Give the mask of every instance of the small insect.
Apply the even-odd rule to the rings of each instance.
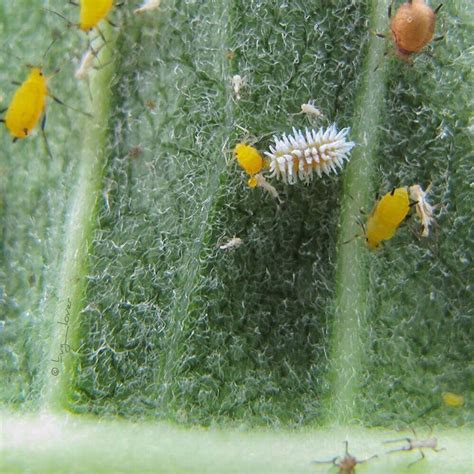
[[[436,437],[432,437],[425,439],[417,439],[416,431],[412,428],[415,438],[409,438],[409,437],[391,440],[386,441],[382,444],[396,443],[394,442],[406,441],[408,444],[400,448],[387,451],[387,455],[389,453],[401,451],[411,451],[417,449],[420,451],[421,457],[417,460],[409,464],[410,466],[424,459],[425,455],[422,449],[431,449],[436,452],[439,452],[446,449],[444,448],[437,449],[437,444],[438,442]]]
[[[234,152],[238,163],[247,173],[250,177],[247,183],[250,188],[260,187],[266,190],[271,195],[281,203],[282,203],[277,190],[271,184],[266,181],[265,177],[261,173],[266,165],[264,160],[261,155],[255,147],[242,143],[238,143],[235,147]]]
[[[20,84],[11,101],[4,118],[0,119],[0,122],[4,122],[6,127],[13,138],[13,143],[19,139],[23,139],[29,136],[38,123],[42,116],[41,128],[46,148],[48,154],[52,159],[52,156],[45,132],[46,118],[45,110],[46,108],[46,98],[49,97],[59,104],[66,106],[66,104],[50,93],[48,89],[47,82],[52,76],[46,78],[41,67],[29,65],[30,72],[24,82]],[[88,113],[79,110],[69,106],[67,106],[73,110],[81,113],[90,117]]]
[[[383,240],[389,240],[394,236],[396,231],[409,212],[409,199],[407,189],[403,187],[401,188],[395,188],[390,192],[385,195],[376,203],[367,220],[367,228],[365,233],[367,244],[370,249],[376,249]]]
[[[232,86],[237,100],[241,99],[240,93],[241,89],[245,86],[245,78],[243,78],[239,75],[234,75],[231,80]]]
[[[234,237],[224,244],[219,245],[219,249],[224,250],[229,250],[234,249],[239,247],[243,244],[243,240],[238,237]]]
[[[65,16],[57,11],[45,8],[43,9],[55,14],[65,20],[70,27],[76,27],[87,33],[95,28],[105,41],[105,39],[98,27],[100,22],[105,19],[111,24],[110,20],[107,20],[107,17],[114,6],[114,0],[80,0],[78,4],[74,2],[70,1],[70,3],[80,7],[79,14],[79,23],[76,24],[72,22]]]
[[[43,115],[41,127],[48,154],[51,156],[51,154],[44,130],[46,121],[45,109],[46,107],[46,97],[51,97],[57,102],[63,104],[60,100],[50,94],[47,85],[48,78],[44,76],[42,68],[34,66],[29,66],[30,72],[25,81],[19,85],[6,111],[5,117],[0,121],[4,122],[6,127],[13,138],[13,142],[25,138],[30,135]]]
[[[258,150],[254,147],[243,143],[238,143],[235,147],[234,151],[238,164],[249,174],[250,178],[248,181],[248,186],[252,188],[257,187],[257,180],[254,176],[259,173],[263,170],[264,166],[264,161],[261,155]]]
[[[388,15],[391,20],[390,24],[391,38],[395,46],[397,56],[402,60],[406,62],[410,62],[410,56],[414,53],[421,51],[424,47],[432,41],[435,28],[436,18],[437,14],[442,6],[441,3],[434,11],[429,7],[424,0],[412,0],[402,4],[392,18],[392,10],[393,0],[389,7]],[[382,34],[377,34],[378,37],[387,37]],[[436,41],[442,39],[442,36],[434,40]]]
[[[326,129],[314,130],[305,129],[304,133],[293,128],[293,135],[283,134],[282,139],[275,135],[273,139],[276,145],[270,147],[270,152],[264,152],[270,160],[270,177],[275,177],[288,184],[293,184],[300,180],[307,183],[312,180],[314,171],[320,178],[323,173],[329,175],[331,171],[337,172],[337,168],[342,168],[344,160],[348,160],[351,149],[355,146],[354,142],[345,140],[350,129],[345,128],[338,132],[334,123]]]
[[[114,0],[80,0],[79,28],[83,31],[87,32],[98,27],[99,23],[107,17],[114,5]]]
[[[323,116],[322,112],[317,108],[316,107],[314,103],[314,100],[311,100],[307,103],[305,103],[301,105],[301,110],[300,114],[305,114],[309,116],[319,117]]]
[[[429,185],[425,192],[420,185],[414,185],[409,187],[410,198],[415,204],[416,213],[421,222],[422,228],[423,229],[421,235],[424,237],[428,237],[430,232],[430,228],[434,221],[433,214],[435,209],[427,202],[427,196],[431,188],[431,185]]]
[[[445,392],[447,393],[443,393],[442,397],[443,403],[447,406],[451,407],[458,408],[464,405],[464,397],[461,395],[456,394],[451,392]]]
[[[339,474],[354,474],[356,465],[365,463],[371,459],[378,457],[376,454],[364,460],[358,460],[348,452],[348,441],[345,441],[345,453],[344,457],[337,456],[331,460],[327,461],[313,461],[312,464],[333,464],[339,468]]]
[[[142,13],[148,11],[154,10],[160,7],[161,0],[146,0],[141,6],[133,11],[136,14]]]
[[[82,57],[79,65],[76,70],[74,75],[77,80],[82,80],[86,79],[89,73],[92,68],[98,68],[94,64],[94,60],[96,59],[99,52],[106,45],[103,43],[97,48],[93,49],[92,47],[88,48],[86,52]]]

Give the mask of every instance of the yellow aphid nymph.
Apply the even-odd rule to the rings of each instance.
[[[27,137],[36,126],[45,109],[46,103],[46,97],[48,96],[47,79],[44,75],[41,68],[37,67],[32,67],[27,79],[21,84],[15,93],[6,112],[5,118],[3,120],[10,134],[14,137],[14,141]]]
[[[382,241],[391,239],[394,235],[397,229],[409,212],[409,198],[407,188],[394,188],[391,192],[386,194],[377,202],[369,216],[367,223],[366,238],[367,244],[370,249],[376,249]]]
[[[451,392],[445,392],[442,396],[443,403],[447,406],[452,407],[458,408],[463,406],[464,404],[464,397],[461,395],[456,394]]]
[[[106,18],[113,6],[113,0],[80,0],[80,13],[79,28],[84,31],[87,32],[94,28],[96,28],[101,21]]]
[[[253,188],[257,186],[257,180],[255,175],[261,172],[264,166],[264,161],[261,155],[256,148],[246,144],[242,143],[238,143],[234,150],[238,164],[249,174],[250,178],[248,182],[249,187]]]

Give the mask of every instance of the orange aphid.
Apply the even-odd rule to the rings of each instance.
[[[393,41],[396,48],[396,53],[399,58],[408,62],[411,54],[418,52],[431,42],[435,30],[436,16],[442,4],[433,10],[426,4],[424,0],[413,0],[402,4],[391,21],[390,26]]]

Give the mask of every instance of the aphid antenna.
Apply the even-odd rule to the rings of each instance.
[[[54,14],[58,16],[64,20],[67,24],[69,28],[72,27],[77,27],[77,24],[69,20],[66,16],[59,12],[54,10],[43,7],[41,8],[46,11]]]
[[[441,4],[438,5],[434,11],[435,15],[438,14],[438,13],[443,6],[442,2]]]
[[[54,38],[48,46],[43,54],[43,60],[46,58],[49,52],[57,41],[62,38],[65,33],[65,31],[63,31],[55,38]]]
[[[59,104],[64,106],[74,111],[90,118],[93,118],[93,115],[89,113],[71,106],[65,103],[61,100],[56,97],[57,96],[49,95],[53,100]]]

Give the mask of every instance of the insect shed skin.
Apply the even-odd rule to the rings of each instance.
[[[6,127],[15,140],[26,138],[36,126],[46,107],[46,98],[49,94],[47,86],[47,79],[44,75],[42,69],[38,67],[32,67],[28,76],[16,91],[6,112],[4,120]]]
[[[424,0],[412,0],[401,5],[394,16],[391,20],[390,27],[393,41],[396,48],[396,53],[399,58],[406,62],[410,62],[410,56],[414,53],[418,52],[431,42],[434,33],[437,13],[442,5],[439,5],[434,11],[426,4]]]
[[[100,22],[107,17],[114,5],[114,0],[80,0],[80,13],[79,28],[83,31],[87,32],[94,28],[96,28]]]
[[[394,189],[382,197],[375,205],[368,218],[367,224],[366,239],[368,247],[372,250],[377,248],[383,240],[388,240],[393,237],[397,229],[409,212],[409,198],[407,189],[402,187]]]

